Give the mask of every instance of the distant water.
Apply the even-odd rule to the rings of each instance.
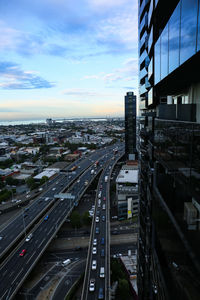
[[[42,124],[46,123],[46,119],[41,119],[39,120],[20,120],[4,121],[0,121],[0,126],[2,125],[6,126],[13,125],[20,125],[37,124]],[[69,119],[65,118],[66,119],[52,119],[55,120],[57,122],[61,122],[66,121],[70,122],[79,121],[105,121],[108,119],[104,118],[74,118]]]

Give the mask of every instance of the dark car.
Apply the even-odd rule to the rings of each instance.
[[[99,227],[96,227],[96,234],[99,234]]]
[[[102,217],[102,221],[105,221],[105,216],[103,215]]]
[[[105,252],[104,249],[101,249],[101,257],[104,257],[105,256]]]
[[[104,245],[105,244],[105,240],[103,236],[101,239],[101,245]]]
[[[76,248],[75,246],[75,251],[81,251],[82,249],[82,247],[78,246]]]
[[[98,299],[101,300],[99,299],[104,299],[104,291],[102,287],[99,288]]]
[[[48,214],[44,219],[44,221],[47,221],[49,217]]]

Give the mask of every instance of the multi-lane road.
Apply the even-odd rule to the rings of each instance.
[[[38,198],[24,213],[20,215],[4,229],[4,237],[3,241],[11,240],[6,234],[11,234],[14,239],[22,233],[23,235],[24,228],[27,230],[30,223],[40,215],[39,219],[31,231],[32,235],[31,239],[28,242],[23,239],[0,266],[0,272],[2,275],[0,285],[0,299],[11,299],[34,266],[67,217],[70,213],[75,203],[77,203],[87,187],[85,184],[86,180],[90,184],[96,175],[91,172],[92,167],[86,169],[98,159],[100,164],[96,167],[96,174],[100,171],[105,164],[112,156],[111,147],[108,148],[97,152],[88,158],[79,162],[79,168],[76,169],[76,174],[61,174],[56,177],[53,182],[53,185]],[[86,170],[77,181],[69,188],[68,192],[71,192],[74,196],[74,200],[68,201],[59,199],[55,201],[54,196],[68,187],[84,170]],[[48,209],[46,205],[51,202],[52,202],[50,209],[45,213],[44,209]],[[1,252],[5,251],[4,247],[1,243]],[[45,214],[41,214],[42,210]],[[23,254],[22,250],[25,250]]]
[[[88,249],[88,253],[85,276],[84,281],[82,292],[82,300],[103,299],[109,299],[110,281],[110,229],[109,225],[110,223],[109,216],[110,218],[109,202],[109,184],[111,172],[113,166],[120,157],[121,153],[119,152],[115,160],[110,160],[107,164],[102,173],[99,181],[98,188],[96,196],[95,214],[94,215],[90,239],[90,244]]]

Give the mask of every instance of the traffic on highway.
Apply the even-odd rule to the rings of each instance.
[[[97,240],[92,250],[94,253],[94,262],[96,259],[96,267],[104,268],[104,276],[101,268],[101,278],[105,278],[102,293],[104,295],[106,291],[108,283],[106,283],[109,276],[108,264],[109,250],[109,244],[108,231],[107,227],[109,215],[107,184],[104,176],[109,176],[108,171],[108,163],[113,156],[113,146],[97,151],[88,157],[79,161],[78,167],[69,173],[69,169],[65,170],[66,172],[61,173],[50,183],[53,184],[27,208],[12,221],[7,226],[0,234],[3,238],[0,242],[0,249],[3,258],[4,258],[0,266],[0,273],[2,274],[0,288],[0,299],[10,299],[14,296],[21,285],[33,268],[57,232],[78,202],[88,187],[100,171],[103,169],[104,179],[99,186],[99,192],[101,196],[97,198],[95,214],[93,236]],[[94,292],[101,288],[101,280],[99,283],[96,278],[92,277],[95,281],[88,283],[88,291],[90,285]],[[24,236],[15,246],[9,254],[8,248],[16,242],[19,236]],[[72,196],[69,198],[58,198],[61,192]],[[103,209],[103,204],[106,204],[106,209]],[[4,252],[7,255],[3,257]],[[76,163],[71,168],[78,164]],[[29,229],[31,226],[31,233]]]

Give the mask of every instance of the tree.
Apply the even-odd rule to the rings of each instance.
[[[81,218],[79,213],[75,211],[73,212],[72,212],[70,220],[71,222],[72,227],[75,228],[80,228],[81,226]]]
[[[83,224],[87,225],[86,226],[90,225],[92,220],[90,216],[88,211],[87,211],[83,214],[82,218]]]
[[[28,178],[26,182],[28,186],[31,190],[36,189],[34,188],[38,187],[38,185],[31,176],[30,178]]]
[[[18,180],[13,178],[13,177],[10,176],[6,178],[6,183],[9,185],[16,185],[20,182]]]
[[[125,300],[130,299],[129,284],[127,280],[125,279],[119,279],[118,291],[120,295],[120,299]]]
[[[43,176],[40,181],[40,185],[41,185],[47,182],[49,179],[47,176]]]

